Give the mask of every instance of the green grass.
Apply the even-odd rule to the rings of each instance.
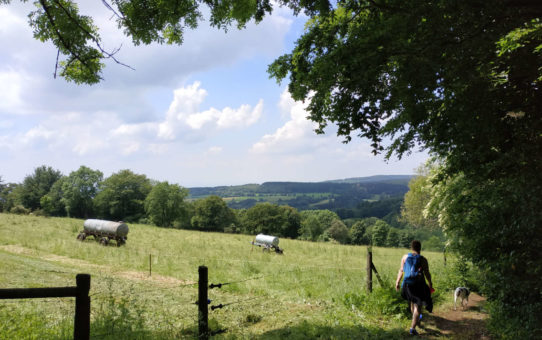
[[[376,278],[373,284],[377,291],[371,297],[365,294],[365,271],[367,249],[363,247],[280,239],[280,245],[285,251],[284,255],[262,252],[261,248],[250,246],[253,236],[165,229],[144,225],[131,224],[126,246],[118,248],[114,246],[104,247],[90,239],[80,242],[76,240],[77,232],[82,229],[83,220],[0,214],[0,287],[43,287],[75,285],[75,275],[82,272],[91,274],[92,313],[91,318],[91,339],[165,339],[194,338],[197,334],[197,291],[198,265],[208,266],[209,283],[231,283],[208,292],[213,304],[230,303],[227,307],[209,312],[211,328],[228,330],[214,338],[312,339],[316,338],[335,339],[381,339],[406,337],[409,320],[401,311],[407,305],[391,290],[404,249],[373,248],[373,261],[388,288],[379,290]],[[0,301],[0,338],[60,339],[72,337],[74,301],[69,298]],[[442,253],[424,252],[429,261],[437,290],[445,284],[438,277],[445,277]],[[152,262],[152,276],[149,277],[149,254]],[[375,303],[361,303],[372,299]]]

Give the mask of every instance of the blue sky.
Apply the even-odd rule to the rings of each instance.
[[[288,10],[278,8],[260,24],[249,24],[245,30],[230,29],[227,33],[211,28],[204,21],[197,30],[185,31],[185,40],[182,46],[153,45],[133,47],[130,40],[117,31],[108,11],[99,1],[80,3],[81,11],[93,16],[101,31],[103,45],[110,50],[122,45],[117,59],[137,69],[133,71],[109,61],[103,74],[105,80],[96,86],[78,85],[53,78],[56,50],[49,44],[34,40],[26,17],[33,4],[14,2],[10,5],[0,5],[0,150],[0,175],[5,182],[19,182],[39,165],[49,165],[67,175],[82,165],[101,170],[106,177],[122,169],[130,169],[156,180],[174,182],[186,187],[232,185],[270,181],[315,181],[386,174],[411,174],[428,156],[423,152],[385,162],[382,156],[372,156],[368,141],[356,138],[349,144],[343,144],[331,125],[323,136],[313,133],[315,124],[307,120],[303,103],[294,103],[286,90],[286,81],[279,85],[266,74],[267,67],[275,58],[289,51],[302,31],[305,18],[292,16]]]

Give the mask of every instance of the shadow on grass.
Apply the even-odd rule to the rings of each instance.
[[[434,327],[431,326],[426,328],[422,327],[425,331],[425,336],[431,338],[440,338],[467,339],[484,339],[487,334],[484,320],[467,318],[456,320],[451,320],[441,317],[432,315],[431,320]]]
[[[165,340],[188,339],[197,339],[197,329],[193,327],[173,331],[169,329],[164,331],[150,330],[138,330],[122,329],[124,330],[116,329],[115,330],[100,328],[91,329],[90,339],[117,340]],[[210,338],[214,340],[214,337]]]
[[[257,335],[253,334],[230,334],[226,333],[215,337],[217,339],[261,339],[265,340],[292,339],[349,339],[377,339],[398,339],[409,338],[408,333],[405,329],[400,328],[396,328],[389,330],[385,330],[377,328],[368,328],[361,326],[343,327],[345,326],[329,326],[311,323],[308,321],[304,321],[299,324],[272,330]]]

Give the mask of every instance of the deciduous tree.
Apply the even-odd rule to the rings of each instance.
[[[184,200],[188,195],[188,190],[177,184],[170,184],[166,181],[155,184],[145,200],[145,210],[152,222],[161,227],[170,227],[174,221],[181,217],[185,211],[184,204]]]
[[[103,173],[98,170],[93,170],[85,166],[81,166],[78,170],[70,173],[63,182],[62,186],[63,196],[62,200],[65,206],[67,214],[71,217],[88,218],[93,212],[93,200],[98,192],[99,185],[103,179]]]
[[[430,171],[436,169],[437,165],[433,160],[429,160],[417,169],[417,176],[413,178],[409,181],[409,191],[405,194],[404,201],[401,207],[401,219],[412,226],[418,228],[424,228],[433,230],[439,228],[437,217],[430,213],[428,209],[426,209],[431,199],[431,188],[432,184],[429,177],[430,175]]]
[[[15,196],[18,196],[16,190],[20,185],[13,183],[0,183],[0,212],[9,212],[11,208],[18,204],[21,204],[19,199]],[[18,191],[20,191],[20,187],[19,189]]]
[[[193,228],[205,231],[216,231],[223,232],[226,227],[231,226],[229,225],[235,221],[235,215],[221,198],[212,194],[211,196],[196,201],[194,205],[194,215],[191,221]]]
[[[256,234],[260,233],[269,234],[281,237],[289,237],[294,238],[298,236],[301,218],[296,209],[288,206],[281,206],[267,202],[265,203],[260,203],[246,210],[242,216],[241,222],[245,233],[252,234]]]
[[[130,222],[138,220],[145,215],[144,206],[144,201],[151,189],[151,184],[149,179],[144,175],[135,174],[130,170],[123,170],[113,174],[102,182],[99,187],[99,192],[95,198],[95,204],[98,212],[101,217],[115,220],[121,220]]]
[[[332,222],[330,228],[329,228],[325,231],[328,237],[336,241],[341,244],[347,244],[349,241],[349,231],[345,224],[340,220],[337,219]]]
[[[40,199],[48,193],[55,182],[62,177],[61,171],[55,170],[51,167],[43,165],[34,170],[33,174],[26,176],[21,184],[20,199],[22,204],[27,208],[33,210],[41,208]]]
[[[306,240],[317,241],[320,236],[329,228],[334,220],[340,220],[337,214],[329,210],[307,210],[301,212],[301,219],[300,238]]]
[[[41,197],[40,204],[45,214],[49,216],[66,216],[67,214],[66,207],[63,198],[64,196],[63,185],[67,178],[68,177],[64,176],[55,182],[47,194]]]
[[[381,220],[378,220],[374,225],[372,228],[372,245],[377,246],[386,246],[387,244],[387,239],[390,227],[387,223]]]

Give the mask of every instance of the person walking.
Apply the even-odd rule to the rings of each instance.
[[[420,255],[421,249],[421,242],[414,239],[411,243],[411,252],[403,256],[397,277],[396,285],[397,292],[401,286],[401,296],[409,302],[410,309],[412,313],[412,319],[411,326],[409,331],[411,335],[418,335],[416,328],[422,317],[421,310],[424,305],[429,312],[432,312],[433,306],[431,295],[433,289],[431,276],[427,259]],[[400,287],[401,277],[403,280]]]

